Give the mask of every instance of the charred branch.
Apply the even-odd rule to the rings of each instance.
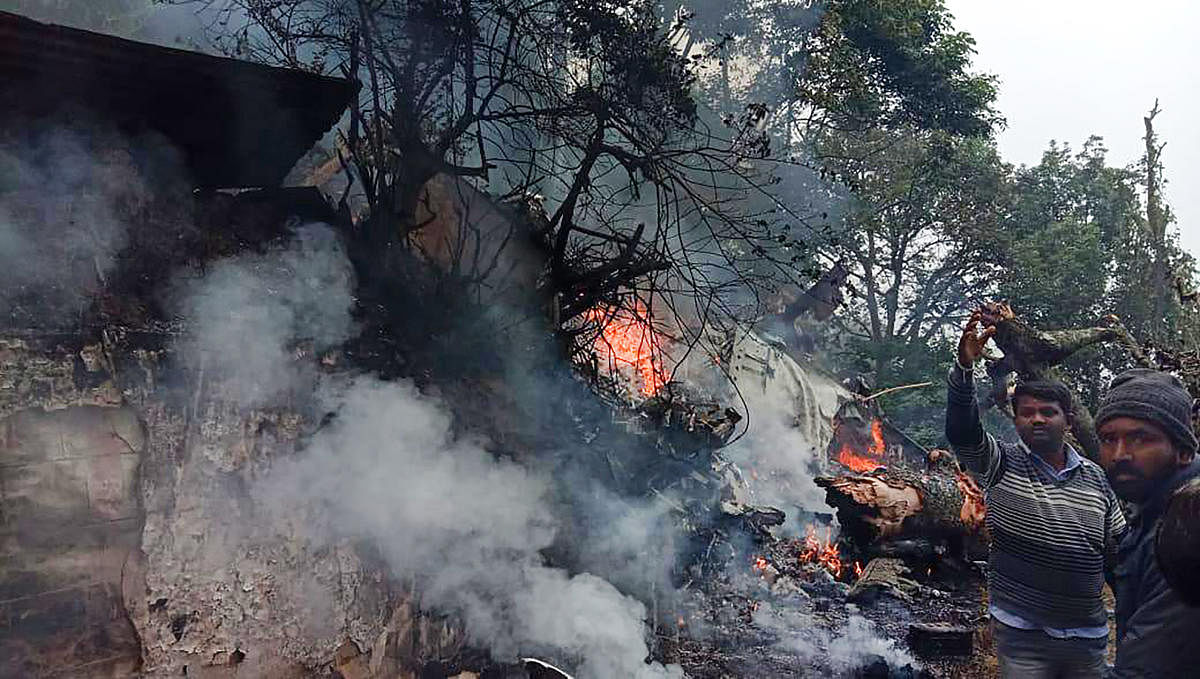
[[[1044,331],[1033,327],[1018,317],[1007,303],[992,302],[980,307],[982,325],[996,328],[995,341],[1004,354],[1003,358],[988,364],[986,369],[991,381],[991,405],[1011,414],[1008,391],[1013,378],[1025,381],[1053,379],[1056,373],[1055,367],[1082,349],[1099,344],[1116,343],[1123,347],[1140,366],[1155,368],[1155,364],[1115,315],[1104,318],[1105,325],[1087,328]],[[1072,390],[1072,434],[1088,458],[1099,460],[1099,443],[1090,411],[1076,393]]]
[[[950,454],[943,451],[931,451],[927,469],[913,470],[897,467],[882,469],[869,474],[816,478],[816,484],[826,489],[826,502],[837,510],[839,521],[853,540],[867,548],[887,540],[899,540],[910,538],[946,539],[961,542],[964,538],[981,536],[984,530],[983,519],[985,514],[982,491],[971,476],[960,469]]]

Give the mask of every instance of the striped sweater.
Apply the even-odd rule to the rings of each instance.
[[[1108,620],[1100,594],[1106,575],[1114,565],[1116,547],[1126,528],[1122,511],[1101,467],[1086,459],[1065,480],[1057,481],[1038,469],[1026,445],[1000,441],[984,431],[980,419],[971,372],[956,366],[949,375],[946,435],[963,466],[979,474],[986,490],[987,526],[991,535],[988,581],[991,604],[1045,628],[1103,627]]]

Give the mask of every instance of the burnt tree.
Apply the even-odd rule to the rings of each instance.
[[[449,175],[508,204],[530,205],[512,238],[529,240],[544,252],[547,267],[540,298],[553,300],[552,319],[565,332],[578,333],[596,306],[636,313],[644,308],[661,316],[688,315],[691,326],[722,318],[756,317],[758,309],[745,309],[732,293],[796,278],[795,257],[799,243],[779,229],[780,211],[769,190],[774,182],[762,106],[714,120],[697,99],[697,80],[704,66],[720,55],[676,49],[688,32],[685,15],[663,16],[654,3],[598,5],[574,0],[179,0],[226,12],[220,39],[227,49],[262,61],[322,72],[337,71],[364,84],[336,145],[339,161],[352,183],[340,201],[362,281],[394,281],[404,276],[404,256],[419,248],[428,182]],[[404,281],[363,296],[385,307]]]
[[[1103,343],[1116,342],[1122,345],[1140,366],[1158,368],[1115,316],[1105,317],[1103,326],[1045,331],[1033,327],[1016,316],[1009,304],[993,302],[982,305],[979,310],[982,326],[996,328],[994,340],[1004,354],[1003,358],[988,363],[986,369],[991,382],[990,404],[1011,416],[1009,389],[1013,379],[1024,381],[1057,379],[1057,366],[1083,348]],[[1091,412],[1072,389],[1072,434],[1088,458],[1094,461],[1099,459],[1099,442]]]

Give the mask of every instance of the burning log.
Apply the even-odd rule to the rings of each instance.
[[[827,528],[825,539],[821,540],[817,535],[813,526],[809,525],[806,530],[806,535],[803,548],[799,556],[801,563],[814,563],[823,567],[836,578],[842,578],[845,565],[842,561],[839,547],[832,538],[832,530]]]
[[[935,450],[930,453],[926,471],[895,467],[878,469],[871,473],[816,478],[816,484],[826,489],[826,502],[836,509],[839,521],[849,536],[862,546],[871,545],[885,539],[920,537],[958,540],[966,536],[983,536],[985,511],[982,491],[970,475],[961,470],[949,452]]]
[[[840,542],[833,534],[832,528],[827,526],[820,533],[815,525],[809,523],[804,537],[781,540],[768,548],[769,559],[759,556],[754,557],[751,564],[754,571],[772,583],[779,574],[809,582],[816,581],[830,584],[837,582],[850,583],[862,574],[862,565],[843,558]]]

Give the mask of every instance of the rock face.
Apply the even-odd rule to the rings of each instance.
[[[201,374],[162,376],[158,367],[162,353],[106,341],[91,346],[27,338],[0,340],[0,559],[0,676],[298,677],[339,673],[348,677],[414,677],[424,663],[458,655],[465,643],[457,626],[420,614],[411,592],[391,582],[386,571],[359,545],[331,540],[315,541],[310,530],[265,511],[252,489],[274,461],[292,454],[306,424],[296,412],[237,409],[220,398],[220,384],[206,384]]]
[[[35,676],[54,670],[97,677],[127,675],[140,665],[140,650],[136,631],[124,605],[122,584],[126,563],[137,548],[142,530],[137,481],[138,467],[145,448],[145,435],[133,410],[122,407],[74,406],[55,411],[22,410],[0,420],[0,513],[3,517],[2,559],[5,567],[0,574],[0,608],[5,634],[0,639],[0,674],[7,676]]]

